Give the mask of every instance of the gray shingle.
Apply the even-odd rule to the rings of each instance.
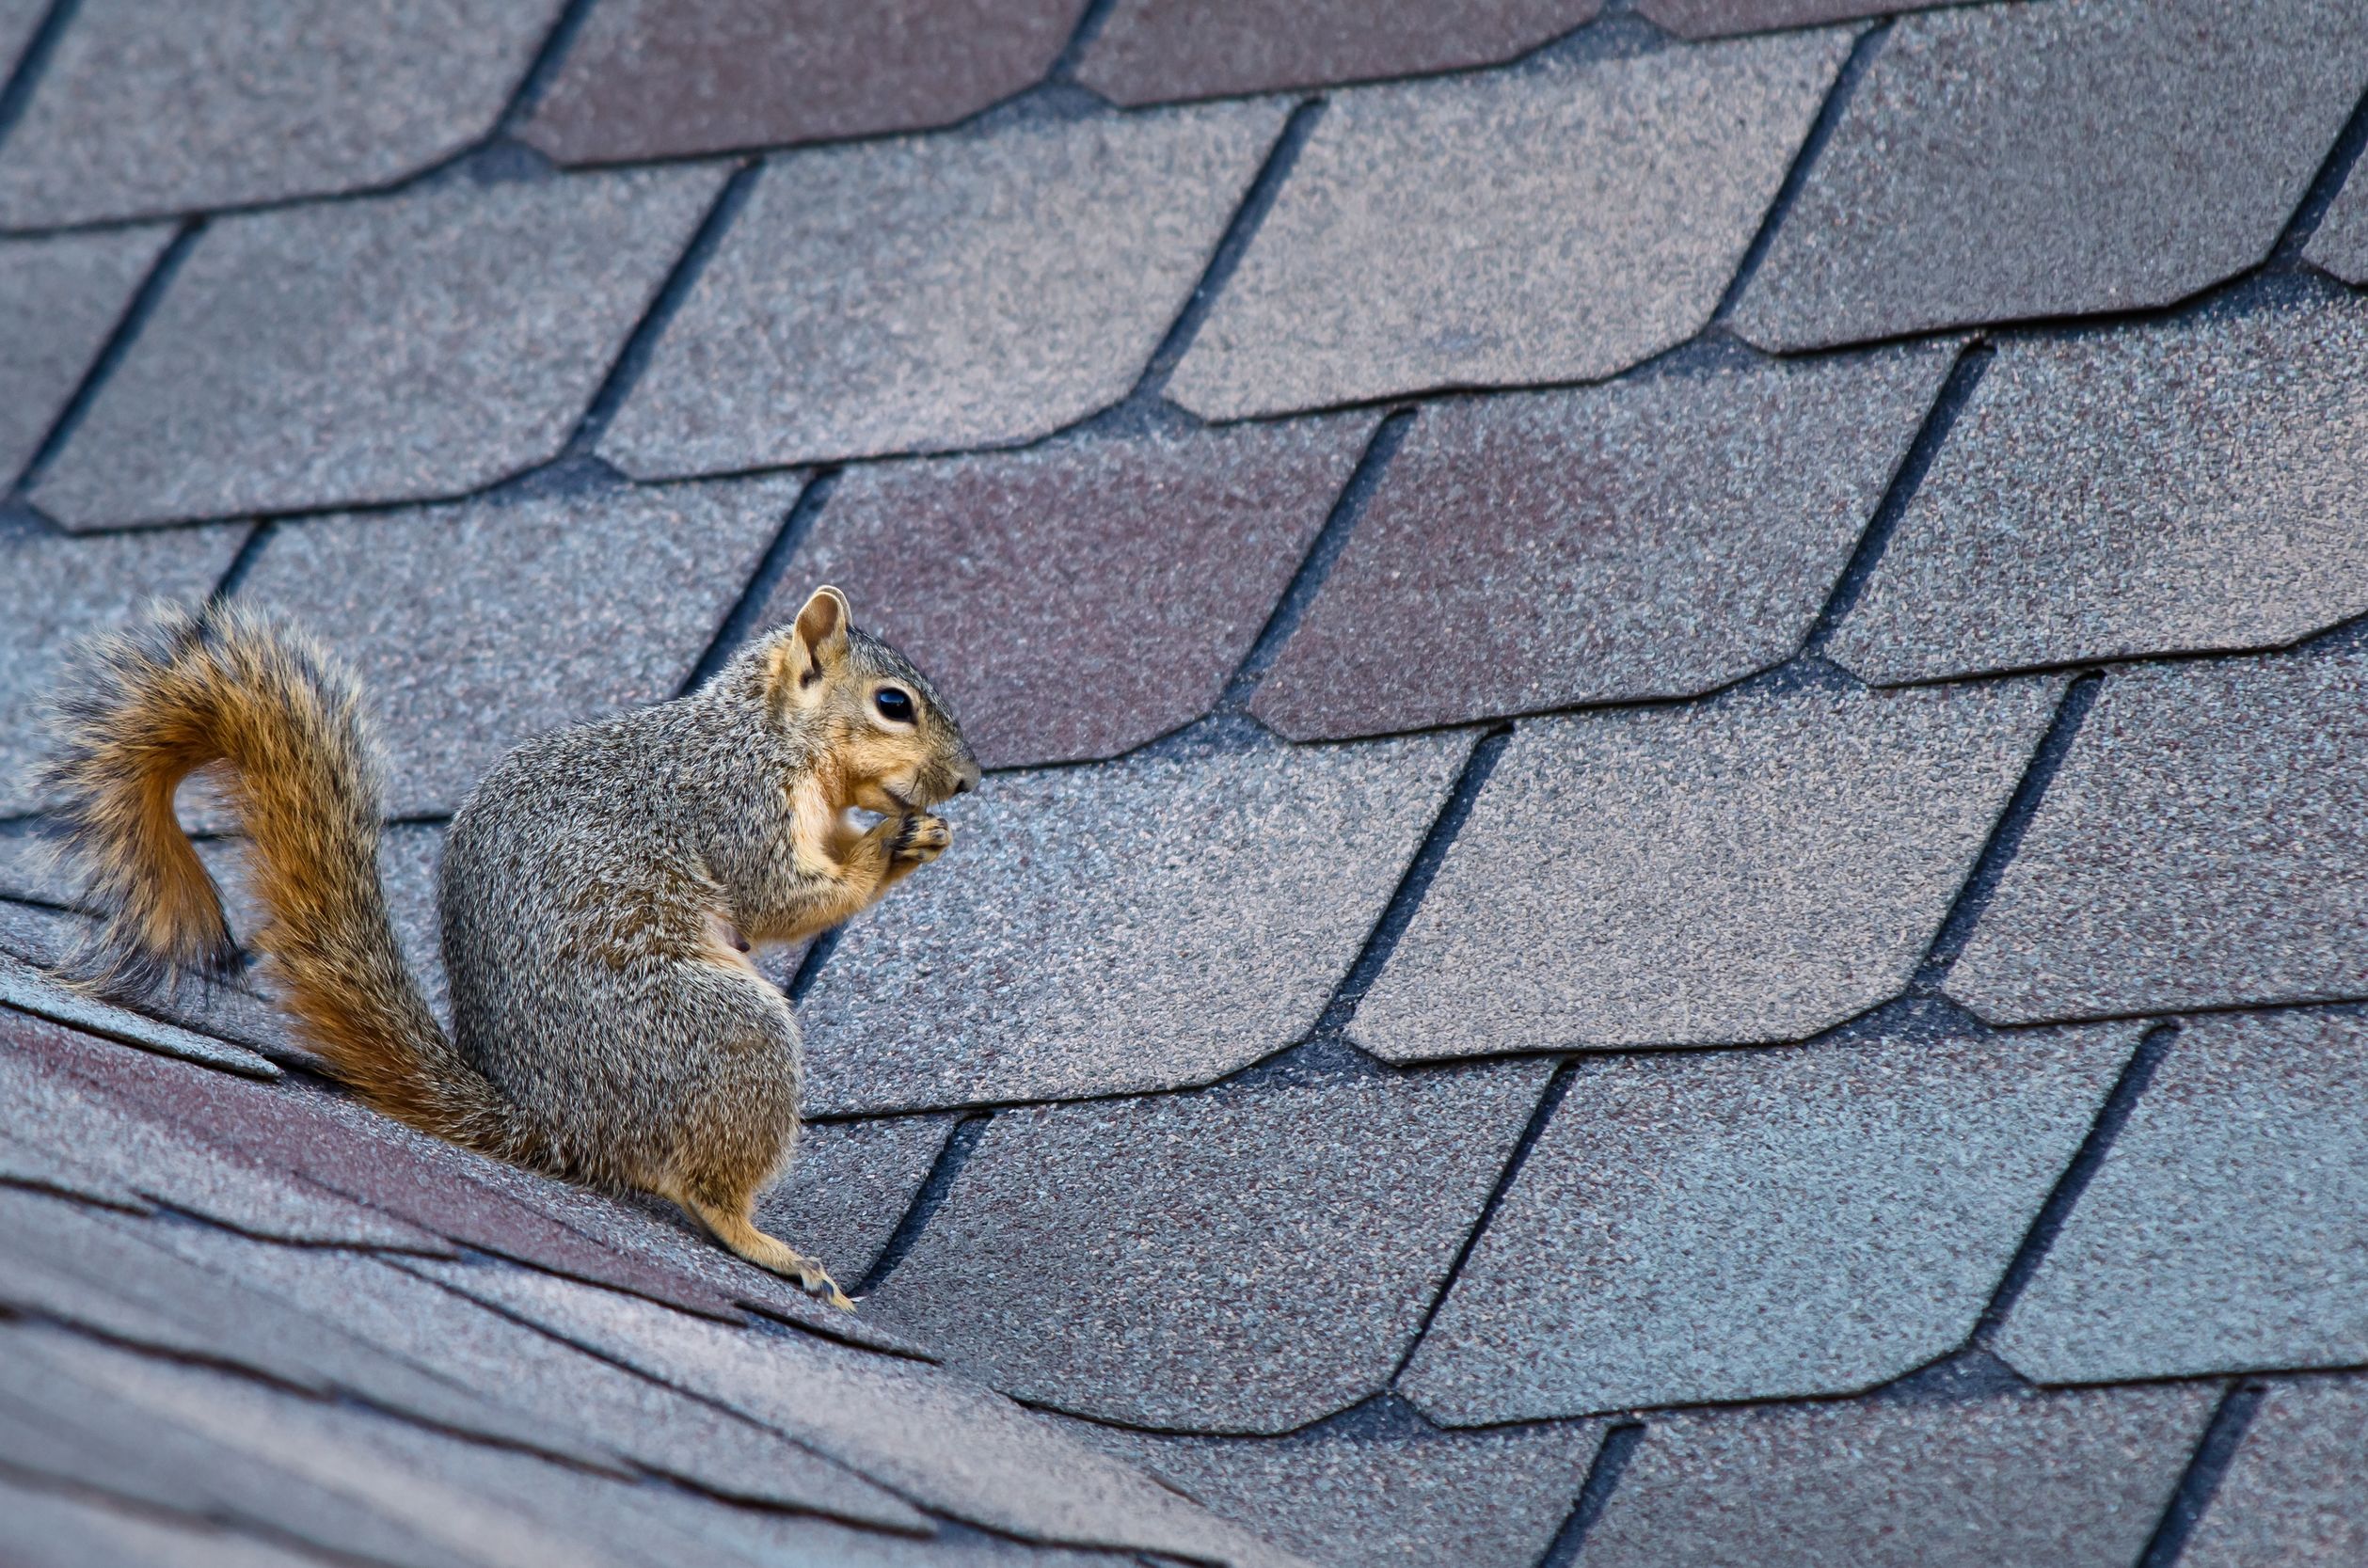
[[[1506,749],[1385,970],[1350,1025],[1357,1043],[1399,1062],[1509,1050],[1758,1043],[1804,1037],[1899,994],[1936,933],[2049,720],[2057,685],[2031,683],[1882,694],[1803,687],[1777,693],[1750,689],[1699,707],[1525,722]]]
[[[804,1001],[810,1107],[818,1114],[1154,1090],[1207,1082],[1294,1043],[1314,1024],[1411,860],[1470,748],[1470,736],[1448,735],[1344,748],[1136,760],[1106,768],[998,776],[961,813],[954,850],[852,928]]]
[[[46,16],[53,8],[52,0],[0,0],[0,80],[4,80],[19,62],[24,49],[29,44]]]
[[[743,468],[796,461],[1011,443],[1045,435],[1125,397],[1184,303],[1282,121],[1282,106],[1257,103],[1135,117],[1011,125],[985,134],[892,141],[775,157],[658,344],[648,367],[600,444],[602,455],[642,477]]]
[[[1948,994],[1992,1022],[2024,1022],[2228,1005],[2368,995],[2368,652],[2300,657],[2116,672],[2109,675],[1947,984]]]
[[[1655,1423],[1621,1475],[1619,1486],[1579,1557],[1580,1568],[1630,1568],[1680,1562],[1699,1568],[1992,1568],[2004,1563],[2120,1568],[2137,1561],[2172,1494],[2217,1397],[2217,1389],[2198,1386],[2122,1390],[2094,1394],[1801,1408]]]
[[[1996,1038],[1904,1034],[1797,1051],[1614,1058],[1581,1070],[1451,1291],[1403,1379],[1403,1390],[1433,1418],[1463,1425],[1647,1406],[1849,1392],[1890,1380],[1951,1351],[1968,1336],[2039,1209],[2081,1142],[2134,1041],[2126,1028]]]
[[[227,1071],[266,1080],[281,1076],[280,1069],[266,1058],[222,1040],[134,1012],[63,985],[27,962],[0,954],[0,1004],[31,1015],[148,1051]]]
[[[196,1523],[164,1520],[53,1492],[0,1482],[0,1515],[9,1520],[11,1550],[24,1568],[82,1568],[100,1563],[171,1563],[176,1568],[318,1568],[317,1560],[247,1536]]]
[[[1040,81],[1072,35],[1087,0],[613,0],[592,11],[522,136],[563,163],[622,161],[907,131],[953,123]]]
[[[70,1163],[108,1176],[157,1200],[251,1233],[321,1244],[435,1247],[435,1238],[385,1213],[360,1207],[322,1187],[207,1140],[165,1117],[104,1090],[67,1069],[72,1037],[56,1026],[15,1012],[0,1012],[0,1083],[6,1085],[8,1136],[22,1148],[56,1152]]]
[[[711,200],[721,170],[679,169],[486,184],[456,179],[398,197],[275,211],[224,219],[204,232],[32,499],[70,527],[98,527],[464,494],[556,455]]]
[[[2368,1356],[2368,1153],[2360,1131],[2368,1117],[2368,1023],[2342,1016],[2293,1014],[2261,1017],[2208,1016],[2186,1025],[1998,1336],[1998,1350],[2019,1370],[2042,1382],[2088,1382],[2267,1367],[2355,1364]]]
[[[2099,0],[2082,5],[2020,4],[1942,9],[1900,20],[1882,45],[1736,311],[1735,329],[1765,348],[1807,348],[1980,322],[2164,306],[2257,262],[2267,254],[2368,80],[2368,39],[2347,0],[2269,0],[2235,10],[2214,0]]]
[[[511,1537],[498,1528],[482,1546],[438,1536],[456,1497],[411,1497],[409,1510],[388,1509],[402,1482],[380,1473],[354,1488],[329,1484],[339,1453],[315,1454],[308,1475],[271,1462],[270,1456],[225,1443],[202,1422],[183,1422],[120,1386],[142,1371],[143,1362],[121,1350],[70,1339],[51,1329],[26,1326],[6,1331],[7,1361],[0,1365],[0,1449],[19,1471],[174,1513],[261,1526],[275,1534],[376,1560],[438,1568],[473,1568],[517,1560],[500,1553]],[[188,1369],[151,1373],[283,1414],[300,1407],[292,1396],[269,1396],[238,1379]],[[457,1512],[463,1527],[477,1522],[465,1507]]]
[[[1477,1433],[1440,1433],[1411,1420],[1375,1420],[1361,1413],[1280,1440],[1162,1436],[1079,1422],[1078,1435],[1164,1478],[1212,1508],[1317,1561],[1343,1568],[1530,1568],[1539,1562],[1570,1511],[1603,1433],[1597,1423],[1581,1422]]]
[[[858,625],[884,634],[929,673],[956,712],[983,765],[991,768],[1113,756],[1206,715],[1264,626],[1363,451],[1373,421],[1354,416],[1168,436],[1064,439],[1019,452],[850,468],[815,518],[763,617],[769,625],[792,619],[816,582],[834,582],[850,594]]]
[[[194,1227],[159,1227],[158,1241],[177,1254],[322,1319],[395,1356],[484,1393],[568,1443],[604,1451],[724,1496],[894,1528],[924,1529],[927,1519],[893,1495],[764,1429],[592,1356],[382,1260],[331,1249],[285,1247]]]
[[[190,601],[206,595],[228,566],[247,531],[240,527],[192,529],[143,536],[77,540],[25,525],[0,524],[0,816],[30,812],[43,801],[31,774],[49,748],[39,719],[40,703],[55,690],[69,651],[80,638],[118,628],[144,600],[153,596]]]
[[[388,1354],[332,1321],[298,1310],[264,1288],[250,1286],[189,1262],[146,1239],[163,1223],[107,1216],[62,1200],[0,1192],[0,1238],[7,1245],[11,1269],[0,1282],[0,1298],[14,1309],[166,1353],[240,1367],[285,1386],[323,1395],[345,1395],[449,1428],[559,1455],[577,1464],[622,1468],[607,1450],[430,1370]]]
[[[914,1250],[874,1295],[879,1312],[1017,1399],[1128,1425],[1184,1431],[1281,1433],[1378,1393],[1402,1357],[1521,1132],[1550,1069],[1534,1061],[1488,1069],[1213,1090],[1205,1094],[1008,1112],[995,1117]]]
[[[489,133],[561,8],[560,0],[437,0],[428,5],[347,0],[220,0],[196,8],[171,0],[91,0],[79,6],[0,154],[0,227],[43,227],[289,198],[384,183],[447,157]]]
[[[241,599],[289,612],[356,668],[389,752],[390,815],[450,813],[482,774],[512,747],[534,735],[673,696],[696,665],[794,503],[802,482],[778,477],[703,485],[622,488],[589,497],[563,497],[337,517],[284,526],[265,544],[239,592]]]
[[[2348,282],[2368,285],[2368,174],[2360,173],[2360,165],[2357,165],[2303,250],[2306,259]]]
[[[1947,355],[1927,353],[1624,382],[1600,389],[1443,404],[1422,412],[1359,518],[1344,553],[1253,699],[1252,712],[1295,738],[1381,733],[1592,702],[1695,695],[1789,657],[1815,621],[1948,368]]]
[[[1358,90],[1334,97],[1167,390],[1177,403],[1212,419],[1333,405],[1438,387],[1558,382],[1607,376],[1692,336],[1709,318],[1849,46],[1846,36],[1824,33],[1577,66],[1558,62],[1496,76]]]
[[[920,1117],[805,1126],[801,1132],[790,1170],[758,1202],[758,1224],[819,1259],[850,1289],[867,1273],[912,1204],[952,1129],[950,1117]]]
[[[2368,1387],[2356,1379],[2303,1381],[2272,1386],[2178,1561],[2189,1568],[2290,1568],[2303,1564],[2337,1564],[2368,1560],[2368,1471],[2360,1464],[2363,1434],[2368,1434]]]
[[[1445,8],[1405,0],[1123,0],[1099,24],[1077,64],[1076,80],[1117,103],[1134,104],[1454,70],[1508,60],[1594,19],[1602,0],[1485,0]]]
[[[930,1508],[1022,1539],[1130,1547],[1246,1564],[1268,1560],[1270,1549],[1150,1479],[1075,1440],[1043,1418],[950,1373],[810,1338],[731,1330],[630,1299],[544,1276],[432,1263],[416,1269],[596,1352],[767,1424]]]
[[[1912,680],[2160,652],[2234,649],[2283,644],[2368,610],[2368,512],[2354,477],[2368,455],[2368,307],[2348,300],[2237,312],[2217,310],[2175,323],[2069,339],[2016,341],[2001,347],[1909,506],[1856,608],[1832,639],[1829,655],[1872,681]]]
[[[153,227],[0,244],[0,487],[4,487],[32,459],[51,426],[66,406],[170,237],[167,230]],[[0,76],[5,76],[5,40],[0,38]]]
[[[1700,40],[1769,30],[1821,24],[1955,2],[1951,0],[1637,0],[1635,8],[1657,24],[1686,39]]]

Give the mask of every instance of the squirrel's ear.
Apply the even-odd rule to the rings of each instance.
[[[845,660],[850,651],[850,610],[845,595],[835,587],[825,585],[815,590],[795,619],[792,637],[784,640],[775,656],[775,678],[782,683],[803,689],[813,684]]]

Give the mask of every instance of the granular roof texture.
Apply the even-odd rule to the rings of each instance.
[[[830,1564],[834,1568],[2273,1568],[2361,1559],[2368,1311],[2368,27],[2355,0],[1108,0],[0,1],[0,1557],[13,1568]],[[211,594],[294,616],[360,671],[387,752],[385,874],[398,943],[443,1009],[435,879],[449,816],[521,738],[690,689],[827,580],[934,677],[988,766],[948,853],[842,933],[760,958],[805,1025],[807,1128],[759,1216],[863,1298],[841,1313],[723,1252],[669,1203],[576,1188],[432,1141],[359,1106],[296,1038],[257,968],[124,1009],[59,975],[94,926],[84,888],[47,857],[41,710],[74,640]],[[246,848],[217,791],[178,803],[251,944]]]

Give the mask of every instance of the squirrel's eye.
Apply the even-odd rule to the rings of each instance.
[[[880,689],[875,695],[875,705],[882,717],[895,722],[911,723],[914,718],[914,705],[909,694],[898,689],[888,687]]]

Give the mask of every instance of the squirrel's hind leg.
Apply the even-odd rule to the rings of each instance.
[[[795,1280],[802,1288],[836,1307],[851,1309],[853,1305],[818,1262],[801,1254],[780,1240],[757,1227],[753,1220],[754,1193],[728,1198],[700,1192],[695,1184],[687,1184],[683,1190],[667,1195],[700,1220],[726,1248],[754,1264]]]

